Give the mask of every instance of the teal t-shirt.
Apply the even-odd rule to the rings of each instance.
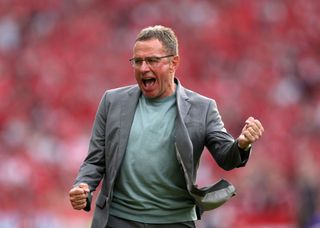
[[[141,95],[136,110],[128,141],[126,152],[124,159],[114,186],[113,197],[112,203],[110,207],[110,214],[119,217],[130,220],[147,223],[171,223],[197,220],[195,206],[193,200],[187,191],[183,173],[177,161],[174,144],[174,134],[176,114],[177,112],[175,95],[161,99],[148,99]]]

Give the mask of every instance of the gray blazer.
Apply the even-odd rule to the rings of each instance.
[[[177,111],[175,143],[177,158],[181,165],[187,184],[186,189],[195,200],[199,212],[212,209],[219,206],[235,194],[234,186],[223,180],[208,188],[198,189],[195,184],[195,181],[200,158],[205,146],[207,148],[219,166],[226,170],[244,166],[248,160],[250,152],[243,151],[238,148],[237,143],[231,135],[227,133],[216,105],[215,101],[184,88],[176,78],[177,90],[176,96],[178,113]],[[91,136],[88,154],[80,168],[75,184],[76,185],[82,182],[87,183],[90,187],[90,192],[94,192],[101,180],[103,180],[101,190],[97,198],[95,210],[92,223],[92,227],[99,228],[105,227],[107,223],[109,214],[109,207],[112,200],[112,192],[116,177],[125,153],[128,139],[136,108],[141,91],[137,85],[134,85],[106,91],[99,105],[96,115]],[[90,193],[87,206],[85,210],[89,211],[91,207],[92,196]]]

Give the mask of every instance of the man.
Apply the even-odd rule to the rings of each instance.
[[[251,144],[260,138],[264,130],[260,122],[252,117],[248,118],[239,137],[235,141],[225,129],[214,100],[205,97],[184,88],[175,76],[175,72],[179,64],[178,45],[177,39],[172,29],[162,26],[144,28],[138,35],[133,50],[133,57],[130,61],[133,67],[136,80],[138,85],[129,86],[107,91],[104,95],[99,105],[94,124],[88,154],[80,168],[79,173],[73,188],[69,192],[70,201],[74,209],[81,210],[90,210],[92,195],[99,183],[103,180],[101,191],[98,196],[92,223],[92,227],[118,227],[122,228],[131,227],[195,227],[194,221],[198,219],[202,211],[218,207],[234,194],[234,190],[231,185],[226,182],[221,182],[208,190],[204,191],[198,190],[194,184],[200,156],[206,146],[220,167],[226,170],[244,166],[248,159],[251,149]]]

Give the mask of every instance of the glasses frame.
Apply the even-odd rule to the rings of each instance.
[[[136,57],[129,59],[130,63],[131,63],[132,67],[136,68],[140,68],[142,65],[144,60],[149,67],[155,67],[151,65],[153,64],[150,64],[150,60],[153,59],[157,60],[159,62],[155,62],[158,64],[159,63],[161,59],[166,58],[173,57],[176,55],[171,54],[170,55],[160,56],[150,56],[142,58],[136,58]],[[136,65],[138,64],[134,61],[137,60],[141,60],[141,64]]]

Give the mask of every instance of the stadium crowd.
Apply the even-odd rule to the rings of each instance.
[[[216,100],[227,129],[236,137],[244,120],[250,115],[258,117],[265,127],[264,137],[254,147],[254,151],[246,168],[228,172],[221,171],[207,153],[202,161],[198,177],[199,185],[214,182],[223,177],[231,181],[237,188],[238,195],[219,209],[205,214],[203,220],[197,222],[199,228],[260,227],[320,227],[320,164],[320,1],[288,0],[242,0],[210,1],[180,0],[176,1],[162,0],[151,1],[143,0],[48,0],[44,1],[0,0],[0,7],[0,227],[89,227],[91,213],[73,211],[68,201],[67,194],[87,150],[92,123],[99,100],[105,90],[124,85],[135,83],[129,61],[135,36],[141,28],[149,25],[160,24],[172,27],[178,35],[182,62],[177,75],[185,86]]]

